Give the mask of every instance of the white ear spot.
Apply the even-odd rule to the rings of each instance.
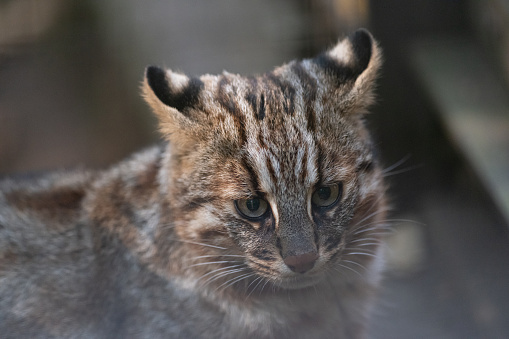
[[[339,43],[331,50],[328,52],[329,56],[335,60],[340,64],[349,66],[353,66],[355,61],[355,57],[351,43],[348,39],[344,39]]]
[[[189,78],[185,75],[180,73],[172,72],[171,70],[167,70],[166,73],[167,78],[168,78],[172,88],[173,88],[175,92],[179,92],[188,85],[189,81]]]

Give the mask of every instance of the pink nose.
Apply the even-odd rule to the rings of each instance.
[[[293,271],[297,273],[304,273],[312,269],[315,263],[318,258],[318,254],[314,251],[303,254],[293,256],[289,256],[284,259],[284,263]]]

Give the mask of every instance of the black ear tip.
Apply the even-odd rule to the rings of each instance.
[[[362,28],[357,30],[348,37],[351,43],[353,49],[358,61],[358,66],[360,70],[366,69],[368,65],[371,58],[373,41],[372,37],[368,30]]]
[[[168,104],[170,103],[170,90],[166,76],[166,71],[156,66],[148,66],[145,71],[145,76],[148,84],[154,93],[163,103]]]
[[[164,72],[160,67],[152,65],[148,65],[145,70],[145,74],[148,75],[149,73],[153,74],[154,73],[160,72]]]
[[[150,65],[146,67],[145,72],[145,78],[147,79],[148,83],[152,89],[154,89],[154,85],[158,84],[162,82],[166,82],[166,80],[165,71],[159,67]]]
[[[372,37],[371,33],[367,30],[363,28],[361,28],[350,34],[348,38],[351,42],[353,46],[361,46],[365,48],[371,47],[372,43]]]
[[[371,33],[365,28],[360,28],[358,29],[352,33],[351,33],[349,37],[351,38],[356,37],[366,37],[370,39],[371,37]]]

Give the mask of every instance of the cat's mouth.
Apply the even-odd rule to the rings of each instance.
[[[315,285],[322,281],[324,277],[323,274],[317,273],[306,273],[304,274],[294,275],[280,278],[275,281],[275,284],[282,288],[287,289],[300,289],[310,287]]]
[[[316,285],[325,279],[326,274],[322,268],[323,264],[320,259],[314,266],[314,267],[301,273],[297,272],[289,268],[285,264],[281,263],[283,265],[275,265],[271,267],[261,266],[255,262],[251,262],[252,266],[250,265],[252,269],[261,280],[261,283],[253,283],[253,284],[262,286],[266,285],[263,281],[267,282],[271,285],[277,288],[288,289],[292,290],[310,287]],[[255,278],[255,282],[260,280]]]

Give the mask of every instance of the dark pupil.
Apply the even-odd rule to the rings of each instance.
[[[330,187],[322,187],[318,189],[318,195],[321,200],[326,200],[330,197],[331,193],[331,191]]]
[[[246,201],[246,206],[249,210],[253,212],[258,210],[260,206],[260,200],[258,199],[250,199]]]

